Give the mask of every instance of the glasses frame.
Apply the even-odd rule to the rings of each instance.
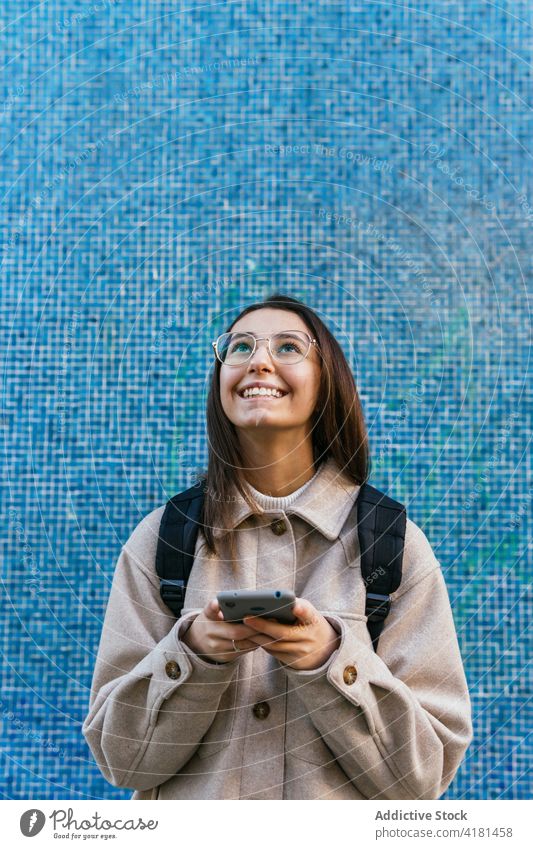
[[[285,365],[296,365],[304,360],[308,355],[312,345],[314,345],[318,352],[318,341],[310,336],[307,332],[299,330],[289,330],[285,331],[278,331],[268,336],[259,337],[248,331],[230,331],[229,333],[242,333],[251,336],[254,340],[254,345],[253,349],[246,360],[241,363],[230,364],[220,359],[217,346],[220,339],[229,334],[225,333],[219,335],[216,340],[211,342],[216,357],[221,364],[230,367],[241,367],[249,362],[257,349],[257,341],[268,340],[268,350],[272,360],[279,364],[280,361],[273,355],[270,342],[273,337],[280,334],[286,334],[297,333],[306,336],[309,342],[309,346],[304,356],[298,361],[294,363],[290,363]]]

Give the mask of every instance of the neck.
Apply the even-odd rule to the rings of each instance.
[[[258,491],[274,497],[283,497],[290,494],[301,487],[314,476],[316,470],[314,463],[312,444],[309,440],[304,441],[296,446],[281,444],[279,440],[274,439],[268,441],[267,445],[246,444],[243,449],[243,453],[246,458],[244,473],[246,480]]]

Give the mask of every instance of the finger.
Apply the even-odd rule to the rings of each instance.
[[[255,635],[248,638],[250,642],[255,644],[256,646],[269,647],[273,647],[278,645],[278,642],[270,636],[265,634],[257,633]],[[294,645],[293,648],[294,651]]]
[[[253,640],[243,639],[239,640],[235,639],[235,645],[237,646],[237,650],[240,651],[255,649],[258,647],[258,644],[252,641]],[[235,651],[234,646],[232,641],[229,641],[228,647],[228,651]]]
[[[229,620],[220,619],[224,626],[220,634],[227,639],[243,639],[258,632],[255,629],[243,624]],[[220,611],[221,618],[223,616],[222,610]]]
[[[289,629],[302,624],[309,625],[318,621],[319,614],[315,607],[308,600],[296,597],[292,608],[292,612],[299,621],[290,625],[284,625],[278,622],[275,618],[261,617],[244,617],[244,623],[256,628],[261,631],[275,636],[276,634],[267,627],[260,627],[261,623],[271,623],[282,628]],[[286,637],[290,631],[284,631]],[[293,637],[295,632],[293,630]]]
[[[276,639],[282,638],[287,636],[287,629],[291,627],[280,623],[274,619],[270,619],[263,617],[244,617],[244,624],[249,626],[258,632],[266,634]]]
[[[312,621],[318,612],[314,606],[310,602],[305,599],[300,598],[296,598],[295,603],[293,606],[292,611],[299,620],[306,621]]]
[[[311,611],[315,609],[311,605],[308,607],[302,607],[300,610],[301,620],[297,616],[297,621],[292,624],[283,624],[272,618],[260,617],[244,617],[244,623],[255,629],[259,632],[267,634],[277,639],[288,639],[286,640],[300,639],[303,635],[303,626],[312,625],[317,621],[317,613],[313,616]]]
[[[224,637],[228,639],[246,639],[257,634],[256,630],[245,625],[237,624],[228,625],[225,628],[224,633]]]
[[[223,618],[217,599],[213,597],[209,602],[204,609],[204,613],[207,619],[214,621],[219,621],[221,617]]]
[[[269,654],[278,658],[278,656],[290,656],[294,655],[294,645],[290,645],[276,642],[272,642],[269,644],[262,646],[263,650]]]

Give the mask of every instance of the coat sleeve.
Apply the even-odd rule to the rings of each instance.
[[[447,591],[441,569],[423,532],[408,519],[404,555],[404,575],[400,588],[392,597],[392,607],[378,643],[378,652],[374,652],[364,616],[346,617],[327,611],[321,611],[341,637],[340,645],[321,668],[298,671],[284,666],[290,686],[295,688],[314,725],[351,782],[368,799],[437,799],[443,794],[453,778],[472,739],[471,705]]]
[[[162,509],[158,508],[142,520],[122,549],[116,565],[104,620],[93,676],[88,713],[82,725],[82,732],[102,774],[112,785],[145,791],[167,780],[184,766],[197,749],[215,717],[221,697],[230,683],[240,659],[221,664],[206,662],[180,640],[201,609],[184,611],[180,619],[175,619],[160,597],[158,579],[154,569],[158,522]]]

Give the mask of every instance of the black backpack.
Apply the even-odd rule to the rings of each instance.
[[[353,508],[356,512],[361,558],[361,571],[366,588],[366,607],[367,625],[375,651],[386,618],[390,609],[390,594],[399,587],[402,575],[402,562],[406,523],[406,512],[404,506],[365,482],[361,486]],[[188,489],[174,496],[167,502],[160,525],[156,556],[156,570],[160,580],[160,592],[163,600],[177,618],[181,616],[189,576],[193,565],[196,540],[201,520],[204,492],[201,481]]]

